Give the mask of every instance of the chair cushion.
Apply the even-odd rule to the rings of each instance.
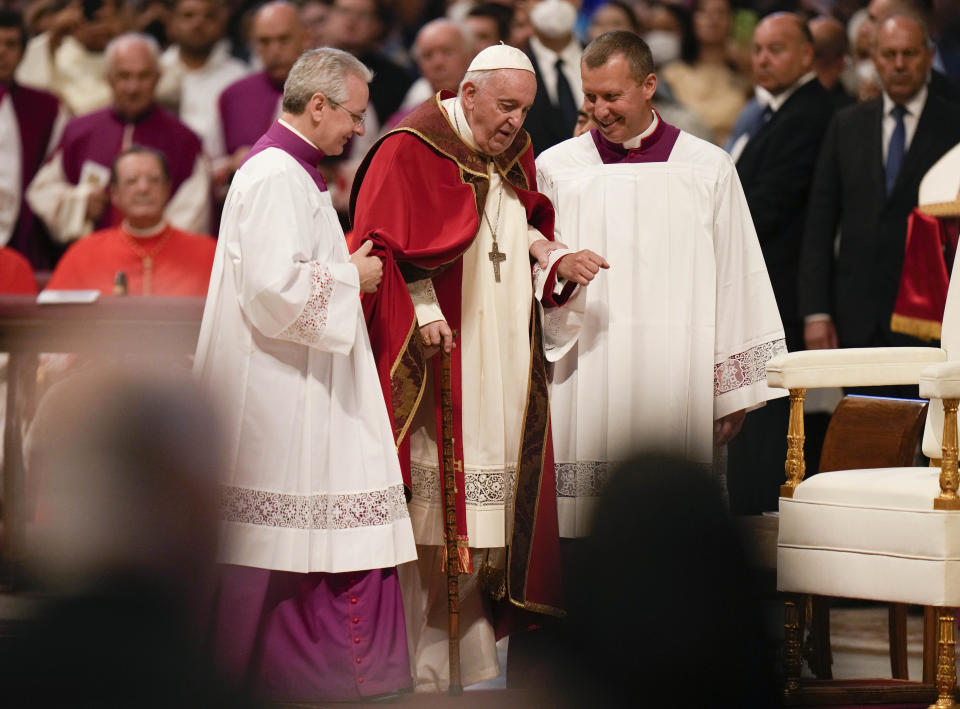
[[[778,549],[778,589],[783,591],[943,606],[960,606],[960,512],[933,510],[933,500],[939,493],[939,468],[890,468],[822,473],[806,479],[797,487],[793,499],[781,498]]]

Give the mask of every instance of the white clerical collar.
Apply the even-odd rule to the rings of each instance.
[[[454,130],[468,147],[475,152],[482,152],[476,142],[462,107],[459,96],[442,100],[441,104],[444,109],[450,118]]]
[[[903,104],[909,114],[914,118],[918,118],[922,112],[928,95],[928,89],[925,83],[921,88],[910,100]],[[888,116],[896,104],[884,90],[883,95],[883,115]]]
[[[627,149],[632,149],[639,148],[643,140],[654,132],[658,125],[659,119],[655,111],[651,111],[653,118],[651,124],[640,134],[624,142],[623,147]]]
[[[769,107],[774,112],[778,111],[796,91],[810,81],[816,78],[816,74],[811,70],[802,76],[788,88],[775,95],[763,87],[757,86],[755,90],[755,95],[757,100],[761,106]]]
[[[293,126],[287,122],[282,118],[278,118],[278,122],[307,143],[311,146],[319,151],[321,149],[309,139],[302,133]]]
[[[156,225],[142,229],[133,227],[124,219],[121,226],[129,235],[139,238],[148,238],[156,236],[168,228],[167,220],[162,220]]]

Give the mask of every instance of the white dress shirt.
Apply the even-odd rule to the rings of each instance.
[[[536,60],[541,77],[545,85],[550,101],[554,106],[558,105],[557,90],[557,77],[556,62],[558,58],[563,60],[563,72],[571,89],[575,105],[579,108],[583,103],[582,81],[580,71],[580,66],[582,55],[582,49],[575,37],[563,48],[559,54],[546,47],[536,36],[532,36],[529,41],[530,48]]]
[[[926,84],[908,102],[902,104],[907,111],[903,118],[905,130],[905,146],[904,155],[909,149],[928,95],[928,90]],[[882,144],[882,154],[884,166],[886,163],[890,140],[895,129],[896,121],[891,114],[896,104],[885,91],[883,97]]]

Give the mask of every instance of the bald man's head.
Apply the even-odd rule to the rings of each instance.
[[[754,82],[776,96],[786,90],[812,68],[813,56],[813,44],[809,29],[800,17],[792,13],[776,13],[763,18],[754,31],[753,51]]]
[[[474,54],[472,50],[473,44],[462,27],[447,19],[442,18],[430,22],[423,26],[417,35],[414,45],[415,56],[421,73],[430,84],[433,91],[445,90],[456,91]]]
[[[822,84],[829,89],[836,84],[845,67],[849,44],[846,29],[843,23],[833,17],[825,16],[817,16],[807,23],[813,39],[814,53],[813,68]]]
[[[260,8],[254,18],[251,29],[251,40],[254,48],[271,80],[278,85],[282,84],[294,63],[306,47],[306,35],[298,10],[293,4],[281,1],[268,3]]]

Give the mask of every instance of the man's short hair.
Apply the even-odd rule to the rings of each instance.
[[[498,34],[498,41],[506,41],[510,35],[510,29],[514,13],[511,7],[495,2],[481,2],[472,7],[465,17],[483,17],[493,19],[496,23]]]
[[[104,52],[105,61],[108,73],[112,71],[116,53],[121,46],[128,43],[141,43],[147,47],[153,57],[154,63],[159,72],[160,47],[156,39],[150,35],[144,33],[132,32],[128,32],[113,38],[107,45]]]
[[[135,154],[148,155],[154,157],[161,166],[161,171],[168,185],[171,180],[169,167],[167,159],[163,152],[157,150],[149,147],[138,144],[132,144],[119,153],[114,159],[111,165],[111,186],[117,186],[118,182],[117,169],[118,163],[126,156]]]
[[[646,77],[654,71],[654,64],[651,50],[643,39],[633,32],[621,30],[614,30],[602,34],[587,45],[582,56],[582,62],[591,69],[595,69],[605,65],[614,55],[622,55],[627,61],[632,78],[639,84],[643,82]]]
[[[0,9],[0,28],[18,29],[20,37],[20,44],[21,50],[25,49],[27,36],[25,24],[21,13],[8,9]]]
[[[337,49],[324,47],[305,51],[297,60],[291,69],[284,86],[282,110],[293,115],[302,114],[313,95],[320,93],[333,102],[341,104],[348,100],[346,81],[347,75],[354,75],[369,84],[373,77],[373,72],[355,57],[347,52]]]

